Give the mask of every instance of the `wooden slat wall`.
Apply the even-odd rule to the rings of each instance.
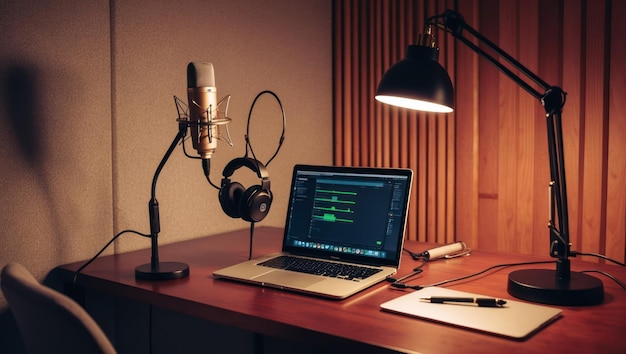
[[[416,172],[408,231],[408,238],[434,242],[467,241],[471,247],[543,255],[548,253],[548,191],[549,171],[546,128],[543,108],[534,98],[450,36],[439,33],[440,61],[449,72],[455,85],[457,110],[452,114],[439,116],[396,109],[377,103],[373,98],[378,81],[386,69],[405,55],[406,48],[422,29],[425,17],[456,7],[467,22],[549,83],[563,87],[568,94],[563,116],[571,240],[573,249],[585,252],[598,252],[623,262],[626,256],[626,67],[621,61],[626,57],[626,1],[609,0],[411,0],[372,1],[334,0],[334,160],[336,164],[411,167]]]
[[[407,227],[409,238],[444,243],[454,241],[454,184],[455,172],[454,155],[455,143],[454,114],[442,116],[415,113],[378,104],[373,98],[379,79],[387,68],[405,56],[407,44],[415,41],[417,33],[421,32],[426,14],[441,12],[451,5],[451,1],[428,1],[334,1],[334,76],[334,110],[335,164],[355,166],[409,167],[416,171],[411,200],[410,219]],[[440,60],[449,63],[451,77],[454,73],[454,48],[452,40],[441,34]]]

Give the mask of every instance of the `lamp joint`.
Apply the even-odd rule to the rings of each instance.
[[[433,34],[432,33],[432,25],[426,25],[423,33],[419,33],[417,41],[418,45],[423,46],[430,48],[435,48],[437,47],[436,40]]]
[[[566,93],[560,87],[554,86],[547,89],[544,94],[541,98],[541,104],[543,105],[547,115],[552,115],[556,114],[561,113],[566,99]]]

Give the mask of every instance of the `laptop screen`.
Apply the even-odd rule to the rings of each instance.
[[[412,179],[412,170],[406,169],[297,165],[294,168],[283,246],[283,251],[304,255],[369,264],[398,266],[401,254]]]

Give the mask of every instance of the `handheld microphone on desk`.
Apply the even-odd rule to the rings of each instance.
[[[472,249],[467,248],[465,243],[461,241],[455,243],[437,247],[428,250],[420,253],[415,253],[405,249],[411,256],[415,260],[422,260],[424,263],[413,269],[412,273],[409,274],[400,278],[387,277],[387,281],[392,282],[391,286],[398,288],[409,288],[417,290],[421,289],[421,286],[411,286],[401,282],[415,275],[422,273],[423,269],[422,268],[427,262],[442,258],[453,258],[469,254]]]
[[[468,250],[465,243],[461,241],[458,242],[438,247],[416,254],[412,253],[411,256],[415,259],[422,258],[426,260],[426,262],[446,257],[452,257],[464,254]]]

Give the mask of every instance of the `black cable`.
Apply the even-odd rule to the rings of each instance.
[[[244,157],[248,157],[248,147],[251,153],[254,160],[258,161],[250,143],[249,131],[250,127],[250,123],[252,112],[257,101],[261,96],[265,94],[269,94],[273,96],[276,100],[280,108],[282,115],[282,132],[279,141],[277,149],[264,165],[266,168],[279,152],[285,139],[286,121],[285,113],[281,102],[278,96],[273,92],[269,90],[264,90],[257,95],[253,101],[249,111],[245,138],[246,144],[246,151]]]
[[[411,285],[404,283],[392,283],[391,286],[398,288],[408,288],[416,290],[420,290],[426,287],[438,286],[454,282],[460,281],[480,275],[497,268],[503,268],[507,267],[524,265],[545,264],[554,263],[557,261],[533,261],[535,262],[530,262],[512,263],[495,265],[487,268],[481,271],[468,275],[435,283],[427,285]]]
[[[249,258],[247,259],[251,260],[252,258],[253,241],[254,229],[255,222],[253,221],[251,222],[250,223],[250,228],[249,247]]]
[[[182,145],[183,151],[185,156],[191,159],[203,159],[199,156],[195,156],[191,155],[186,151],[186,148],[185,141],[188,139],[184,137],[180,142],[179,144]]]
[[[210,185],[219,190],[221,188],[220,187],[214,184],[210,179],[210,159],[202,159],[202,165],[204,173],[205,176]]]
[[[120,232],[113,237],[99,252],[76,270],[73,278],[72,291],[74,296],[76,292],[76,285],[78,276],[80,272],[90,264],[103,252],[119,237],[123,234],[128,233],[133,233],[150,239],[151,235],[142,233],[134,230],[127,229]],[[149,309],[149,353],[153,353],[152,346],[152,307],[150,304]]]
[[[73,282],[73,288],[75,289],[77,278],[80,272],[86,267],[90,264],[111,244],[120,236],[125,233],[134,233],[141,236],[149,238],[152,236],[148,234],[144,234],[134,230],[127,229],[120,232],[113,237],[98,253],[82,265],[82,266],[77,269],[74,275]]]
[[[414,260],[418,260],[424,257],[423,251],[422,253],[417,253],[413,252],[406,248],[403,248],[403,250],[409,254]]]
[[[596,253],[586,253],[574,251],[573,251],[570,253],[574,256],[579,256],[577,255],[584,256],[590,256],[597,257],[602,259],[607,260],[613,263],[617,264],[621,266],[626,266],[626,264],[610,258],[604,255]]]
[[[580,272],[581,273],[598,273],[603,275],[609,278],[619,285],[622,289],[626,290],[626,285],[614,276],[610,274],[603,271],[597,270],[585,270]]]
[[[589,253],[573,251],[571,253],[572,256],[590,256],[600,258],[609,261],[613,263],[624,267],[626,264],[613,259],[604,255],[596,253]],[[626,290],[626,285],[614,276],[606,272],[598,270],[585,270],[580,273],[598,273],[603,275],[609,278],[619,285],[622,289]]]
[[[428,262],[426,258],[422,258],[422,264],[414,268],[410,274],[403,276],[399,278],[395,278],[390,276],[387,277],[386,280],[393,283],[399,283],[407,279],[419,274],[423,272],[423,266]]]

